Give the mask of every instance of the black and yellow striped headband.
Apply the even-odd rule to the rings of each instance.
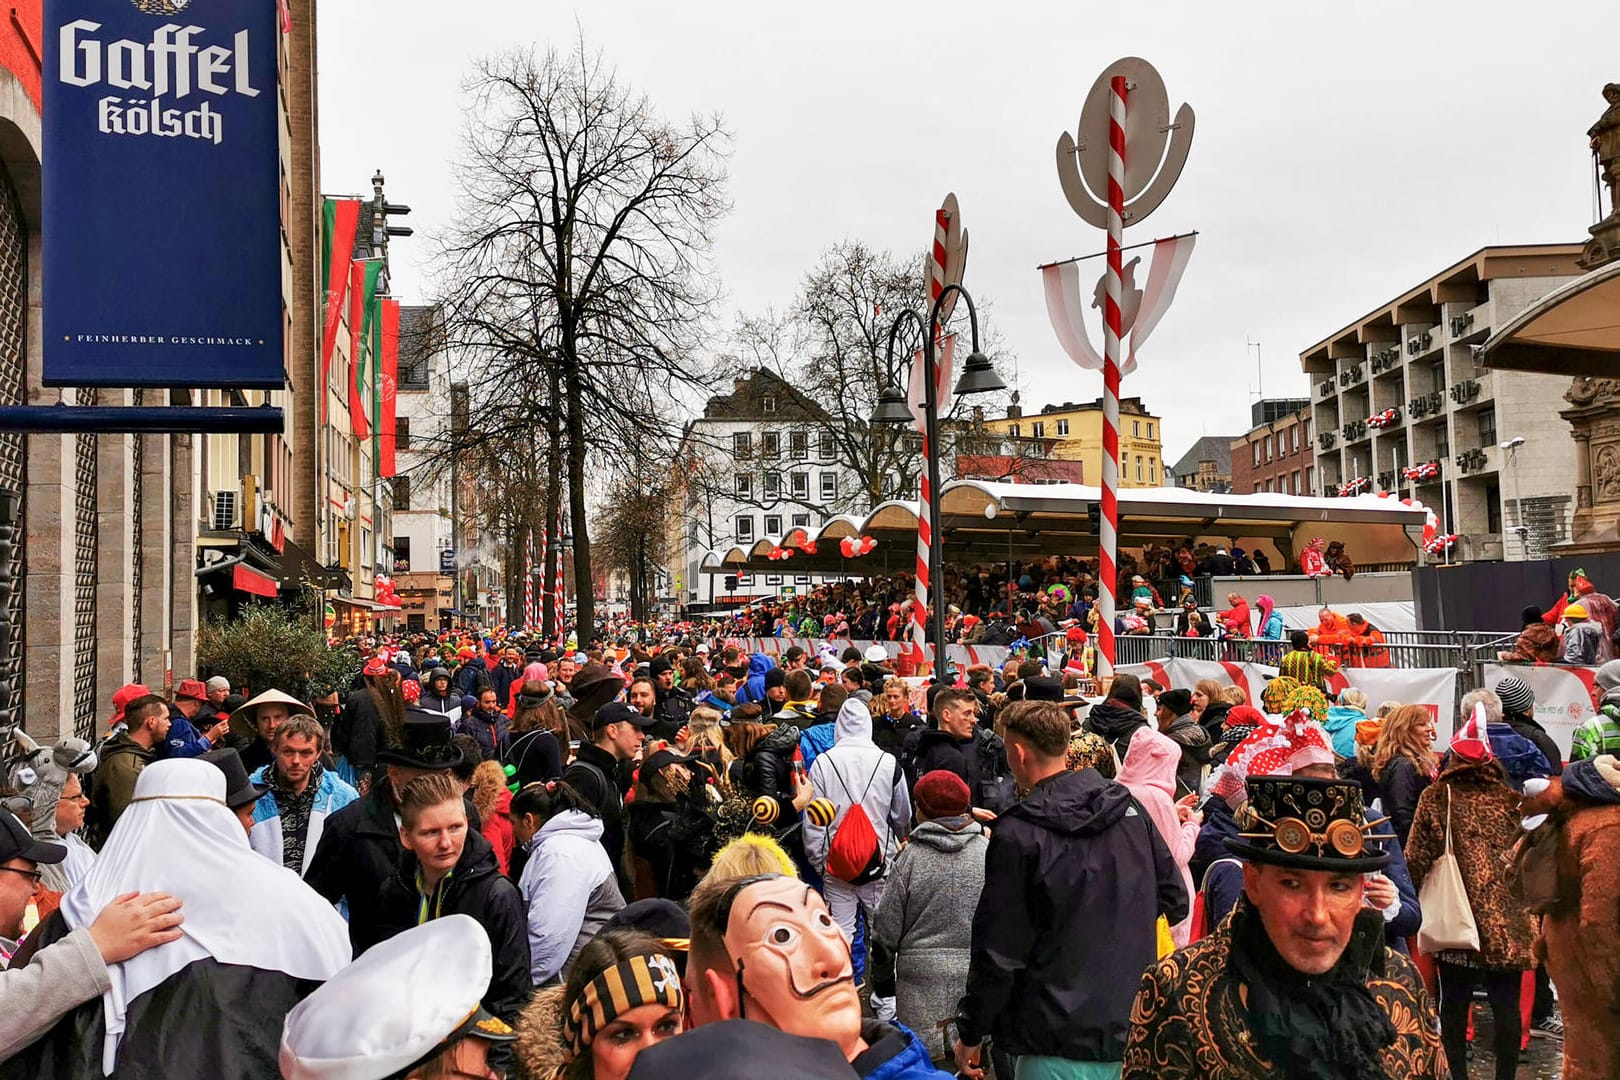
[[[633,956],[604,971],[586,985],[579,997],[571,1005],[563,1028],[570,1061],[582,1054],[602,1028],[627,1011],[644,1005],[659,1004],[680,1011],[684,1004],[684,994],[675,962],[663,954]]]

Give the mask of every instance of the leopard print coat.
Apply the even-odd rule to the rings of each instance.
[[[1520,816],[1519,797],[1506,783],[1497,763],[1455,764],[1420,795],[1405,853],[1413,883],[1419,892],[1435,860],[1444,852],[1448,794],[1451,800],[1452,844],[1482,944],[1479,950],[1442,950],[1436,958],[1456,965],[1497,970],[1524,970],[1533,966],[1531,950],[1535,932],[1534,918],[1510,893],[1505,881],[1503,857],[1518,837]]]

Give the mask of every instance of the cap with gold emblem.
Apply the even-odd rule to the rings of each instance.
[[[492,978],[492,955],[488,935],[475,919],[458,913],[429,921],[374,946],[307,997],[288,1014],[283,1027],[279,1058],[285,1080],[382,1080],[432,1056],[459,1038],[470,1037],[503,1043],[516,1039],[512,1028],[479,1005]]]

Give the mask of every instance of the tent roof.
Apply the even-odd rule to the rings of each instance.
[[[1120,542],[1124,548],[1196,537],[1268,539],[1281,550],[1294,551],[1298,537],[1306,539],[1332,525],[1334,536],[1354,545],[1359,529],[1404,535],[1415,562],[1425,511],[1370,494],[1345,499],[1276,494],[1211,494],[1177,487],[1123,489],[1119,496]],[[945,561],[959,565],[1052,555],[1079,555],[1095,551],[1098,537],[1089,527],[1089,507],[1101,501],[1099,488],[1073,484],[1019,484],[961,479],[944,484],[940,499]],[[865,575],[913,568],[918,515],[916,501],[891,500],[881,503],[863,518],[842,514],[814,530],[796,529],[781,537],[762,537],[756,543],[717,550],[702,560],[706,572],[840,573]],[[880,541],[871,555],[844,560],[838,546],[842,537],[870,535]],[[772,561],[766,557],[776,547],[795,550],[789,561]],[[816,543],[814,554],[803,550],[806,540]]]
[[[1611,376],[1620,372],[1620,261],[1614,261],[1558,286],[1494,333],[1481,347],[1480,360],[1486,367],[1567,375]]]

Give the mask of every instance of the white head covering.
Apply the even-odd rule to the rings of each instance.
[[[298,979],[325,981],[353,957],[346,924],[335,908],[292,872],[253,851],[239,819],[225,806],[225,774],[211,763],[195,759],[173,759],[150,763],[139,775],[132,799],[84,880],[64,896],[60,908],[70,929],[87,928],[110,901],[131,892],[166,891],[183,901],[182,937],[109,967],[110,988],[103,996],[106,1026],[103,1067],[112,1073],[129,1003],[194,961],[212,956],[218,962],[286,973]]]
[[[373,947],[288,1012],[283,1028],[278,1059],[284,1080],[381,1080],[420,1060],[475,1015],[492,977],[492,953],[488,935],[473,917],[452,913],[407,930]]]

